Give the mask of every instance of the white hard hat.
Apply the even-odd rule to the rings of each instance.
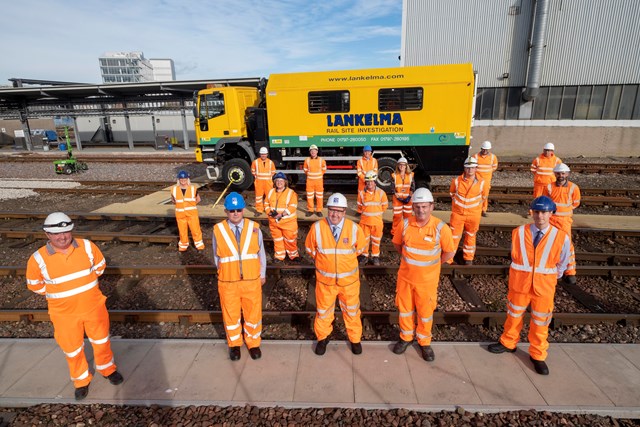
[[[555,151],[555,147],[554,144],[549,142],[544,145],[543,150],[550,150]]]
[[[434,199],[432,193],[426,188],[423,187],[416,189],[417,190],[413,193],[412,200],[413,203],[425,203],[434,202]]]
[[[406,158],[404,157],[400,157],[397,161],[398,164],[402,163],[407,164],[408,164],[408,162]]]
[[[43,230],[48,233],[61,233],[70,231],[74,229],[74,224],[70,217],[65,214],[61,212],[55,212],[47,216],[43,226]]]
[[[561,163],[554,167],[553,172],[555,173],[570,172],[570,169],[567,164]]]
[[[373,171],[367,171],[365,175],[365,181],[375,181],[377,178],[377,174]]]
[[[347,200],[345,196],[340,193],[333,193],[329,198],[327,203],[327,207],[334,207],[347,208]]]
[[[464,167],[477,167],[478,165],[477,159],[473,157],[469,157],[465,160],[464,165]]]
[[[261,149],[260,147],[259,154],[268,154],[268,149],[266,147],[262,147]]]
[[[314,144],[310,146],[309,149],[310,150],[318,150],[318,149],[317,145]]]
[[[488,150],[492,148],[492,145],[490,141],[486,140],[481,145],[481,149],[486,149]]]

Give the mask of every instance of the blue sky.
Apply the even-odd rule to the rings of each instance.
[[[97,83],[101,83],[97,57],[108,51],[143,51],[146,58],[172,58],[175,63],[177,79],[181,80],[267,76],[275,72],[314,71],[398,66],[401,41],[402,0],[214,0],[197,2],[189,0],[120,0],[48,1],[23,0],[6,2],[0,7],[3,22],[0,43],[0,85],[7,85],[10,77]]]

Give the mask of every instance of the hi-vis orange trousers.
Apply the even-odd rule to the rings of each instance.
[[[188,232],[190,228],[195,247],[199,250],[203,250],[205,247],[203,241],[201,229],[198,215],[196,215],[176,217],[179,233],[179,243],[178,245],[180,253],[188,250],[189,244]]]
[[[392,198],[393,211],[392,234],[399,223],[405,218],[409,218],[413,215],[412,208],[413,204],[410,202],[405,204],[401,202],[394,196]]]
[[[399,276],[397,280],[396,295],[396,303],[399,313],[399,317],[400,339],[406,341],[412,341],[414,337],[414,331],[420,346],[426,346],[431,344],[432,336],[433,314],[437,304],[437,289],[439,276],[434,277],[436,283],[427,285],[423,283],[418,284],[414,281],[407,280]],[[417,317],[417,329],[416,326],[416,315]]]
[[[306,186],[307,208],[309,212],[314,212],[314,198],[316,202],[315,211],[317,212],[321,212],[323,207],[323,179],[307,179]]]
[[[314,322],[314,331],[318,340],[322,340],[328,337],[331,333],[333,329],[332,325],[335,314],[335,307],[336,297],[338,298],[348,336],[350,342],[357,343],[361,342],[362,328],[359,293],[360,295],[360,282],[359,281],[343,287],[328,285],[316,282],[316,303],[317,311]]]
[[[475,255],[476,247],[476,235],[479,229],[481,216],[481,211],[476,214],[462,215],[452,212],[449,225],[452,231],[454,247],[457,248],[460,241],[464,234],[463,249],[463,260],[473,260]]]
[[[264,201],[268,193],[273,187],[273,182],[269,179],[270,180],[254,179],[255,197],[255,207],[256,211],[261,213],[264,212]]]
[[[252,280],[240,280],[233,282],[224,282],[218,281],[218,288],[228,346],[231,347],[238,347],[242,345],[243,341],[243,327],[241,321],[241,314],[244,318],[244,339],[248,349],[260,346],[261,341],[262,321],[262,288],[260,278]]]
[[[92,374],[90,373],[84,350],[84,338],[85,332],[93,348],[96,371],[106,377],[117,370],[110,345],[109,332],[109,316],[105,304],[101,304],[90,312],[80,315],[58,314],[50,313],[50,318],[54,327],[54,338],[66,356],[71,378],[76,388],[84,387],[92,381]]]
[[[549,346],[547,339],[548,335],[548,326],[552,320],[554,295],[536,296],[533,291],[527,294],[515,292],[510,290],[508,293],[507,310],[507,315],[500,341],[504,346],[510,349],[514,349],[519,340],[523,322],[523,317],[528,306],[531,305],[531,317],[528,338],[530,344],[529,349],[529,354],[533,359],[543,361],[546,359]]]
[[[362,254],[365,257],[369,257],[369,246],[371,243],[371,257],[380,257],[380,246],[381,240],[383,233],[383,224],[372,225],[359,223],[360,226],[363,231],[366,240],[366,244],[364,250]]]

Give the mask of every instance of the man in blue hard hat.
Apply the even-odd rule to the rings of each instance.
[[[189,173],[183,170],[178,173],[177,178],[177,184],[172,187],[171,193],[172,201],[175,205],[175,212],[179,233],[179,240],[178,247],[180,252],[188,251],[189,243],[188,232],[190,228],[195,246],[198,250],[204,250],[205,246],[203,241],[198,212],[197,205],[201,200],[195,185],[191,184]]]
[[[359,193],[364,190],[365,186],[365,177],[368,171],[373,171],[377,176],[378,170],[378,163],[376,159],[372,155],[372,148],[369,144],[363,147],[363,154],[362,158],[357,161],[358,192]]]
[[[263,237],[258,224],[251,220],[244,218],[245,200],[240,194],[233,192],[225,197],[224,207],[227,219],[216,224],[213,229],[212,245],[214,260],[217,269],[218,289],[230,358],[234,362],[240,359],[243,336],[252,359],[256,360],[262,356],[260,348],[262,325],[262,287],[266,280],[266,258],[263,241]],[[244,318],[244,327],[240,321]]]
[[[550,224],[550,218],[556,210],[556,204],[548,196],[539,196],[532,201],[530,207],[534,223],[520,226],[512,231],[512,260],[509,273],[507,315],[500,341],[487,347],[491,353],[515,352],[523,324],[523,317],[528,306],[531,306],[530,330],[528,334],[530,359],[536,372],[541,375],[549,375],[549,370],[545,361],[548,347],[548,326],[552,320],[553,304],[557,281],[567,268],[570,257],[570,238],[566,233]]]

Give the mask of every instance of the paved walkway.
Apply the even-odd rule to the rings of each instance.
[[[640,418],[640,345],[570,344],[552,344],[547,362],[552,373],[548,376],[537,375],[531,365],[524,345],[514,354],[492,355],[478,343],[433,343],[437,359],[432,363],[424,362],[416,345],[400,356],[391,353],[392,342],[365,342],[363,355],[354,356],[345,342],[331,342],[324,357],[313,354],[313,343],[308,341],[263,341],[263,358],[257,361],[251,360],[245,347],[240,362],[230,362],[225,341],[218,340],[131,340],[113,339],[113,346],[117,363],[126,380],[121,386],[112,386],[103,378],[94,378],[86,403],[186,405],[196,404],[319,407],[405,408],[419,410],[451,410],[460,405],[470,411],[487,412],[522,409],[594,413],[611,416]],[[41,403],[73,403],[73,391],[63,354],[52,339],[31,340],[0,339],[0,406],[25,406]],[[91,347],[87,341],[85,348],[91,358]]]

